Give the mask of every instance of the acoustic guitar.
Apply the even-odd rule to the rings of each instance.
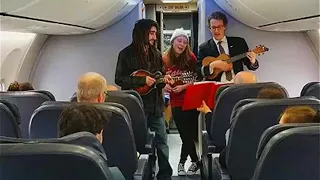
[[[209,56],[203,59],[202,64],[203,66],[207,66],[212,62],[219,60],[225,61],[225,62],[230,64],[231,67],[232,65],[232,63],[246,57],[247,53],[248,52],[231,57],[230,57],[226,54],[221,54],[217,57],[213,57]],[[265,54],[263,53],[267,51],[270,49],[263,45],[259,45],[254,49],[252,51],[259,56],[261,54]],[[215,78],[222,72],[223,72],[222,70],[217,68],[218,69],[215,69],[213,74],[209,75],[207,78],[211,80]]]
[[[141,95],[145,95],[149,93],[152,90],[156,88],[159,83],[164,83],[164,75],[159,71],[158,71],[154,73],[153,74],[145,70],[137,70],[130,75],[133,76],[144,76],[144,77],[148,76],[154,78],[156,81],[151,87],[147,85],[146,84],[140,87],[133,89],[136,91]],[[175,85],[177,82],[178,84],[187,83],[191,83],[196,81],[197,77],[196,73],[190,72],[184,72],[186,73],[182,73],[181,76],[175,76],[171,78],[175,81]]]

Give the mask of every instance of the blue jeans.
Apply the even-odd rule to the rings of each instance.
[[[158,159],[159,173],[158,171],[157,178],[158,180],[167,179],[171,177],[172,175],[172,169],[169,162],[169,148],[167,144],[167,137],[165,125],[165,121],[163,117],[164,116],[156,116],[153,114],[146,114],[146,115],[148,122],[148,126],[150,130],[155,132],[155,142]]]

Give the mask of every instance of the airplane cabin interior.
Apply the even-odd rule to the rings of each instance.
[[[32,179],[37,180],[44,179],[151,180],[201,180],[285,180],[320,180],[320,122],[316,122],[320,117],[320,7],[319,0],[279,0],[257,1],[249,0],[66,0],[0,0],[0,38],[1,42],[0,79],[0,180]],[[173,91],[168,92],[166,74],[154,78],[156,83],[162,78],[166,84],[160,94],[164,104],[161,116],[161,131],[153,131],[146,108],[150,104],[145,102],[149,94],[142,94],[138,88],[124,88],[118,84],[117,74],[121,51],[133,42],[134,28],[141,19],[150,19],[158,25],[155,44],[150,43],[148,38],[146,48],[155,48],[162,57],[164,63],[169,53],[174,50],[174,43],[177,38],[183,36],[188,40],[184,47],[194,58],[199,71],[193,74],[181,74],[189,79],[181,82],[191,85],[182,88],[183,105],[175,106]],[[65,109],[75,104],[80,104],[78,79],[87,72],[99,73],[114,90],[106,88],[103,102],[92,106],[107,113],[108,123],[104,125],[102,140],[98,135],[86,132],[78,132],[60,138],[58,132],[58,121]],[[222,27],[212,27],[210,18],[214,12],[222,12],[226,16],[228,23],[224,23],[227,51],[225,60],[208,54],[203,58],[205,46],[216,41],[216,51],[222,55],[224,51],[220,40],[215,39],[215,35]],[[205,77],[206,67],[211,76],[217,69],[211,70],[212,59],[209,65],[203,63],[208,56],[215,61],[223,61],[233,65],[233,79],[231,84],[216,81]],[[284,115],[290,107],[305,107],[291,118],[292,121],[301,117],[302,112],[309,111],[314,117],[310,123],[284,123]],[[233,37],[240,37],[247,45],[247,51],[243,52],[243,57],[236,59],[237,54],[231,55],[237,47],[231,43]],[[278,89],[282,94],[282,98],[259,98],[259,93],[266,87]],[[235,77],[243,71],[254,74],[255,83],[236,82]],[[172,170],[171,177],[162,178],[156,175],[164,170],[162,157],[167,156],[168,165]],[[33,88],[26,90],[8,90],[15,83],[30,83]],[[236,73],[235,61],[240,62],[245,57],[251,65],[243,64],[244,69]],[[176,121],[177,107],[182,112],[189,111],[194,113],[184,115],[186,121]],[[204,107],[201,98],[205,97],[205,105],[210,109],[205,112],[198,110]],[[253,52],[256,56],[254,65],[247,52]],[[191,156],[194,150],[199,159],[195,163]],[[182,151],[187,152],[187,160],[182,163]],[[168,154],[161,148],[161,142],[168,146]],[[191,145],[184,138],[191,138],[193,132],[195,136]],[[183,126],[191,117],[193,125]],[[227,76],[227,69],[222,71],[221,79]],[[160,136],[165,137],[163,142],[158,141]],[[160,87],[156,86],[149,93]]]

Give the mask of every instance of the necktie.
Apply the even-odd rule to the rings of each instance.
[[[233,79],[231,71],[227,71],[225,72],[226,74],[226,78],[229,82],[230,81]],[[219,41],[218,44],[219,49],[220,53],[221,54],[225,54],[225,51],[221,44],[222,42],[223,41]]]

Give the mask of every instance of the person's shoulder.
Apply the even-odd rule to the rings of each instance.
[[[246,42],[244,38],[241,37],[229,36],[227,38],[228,41],[239,42]]]
[[[125,53],[125,54],[132,51],[132,47],[133,48],[131,44],[129,45],[120,51],[119,54],[121,54]]]
[[[210,41],[214,40],[212,38],[206,41],[201,44],[200,43],[199,49],[204,49],[210,47]]]

